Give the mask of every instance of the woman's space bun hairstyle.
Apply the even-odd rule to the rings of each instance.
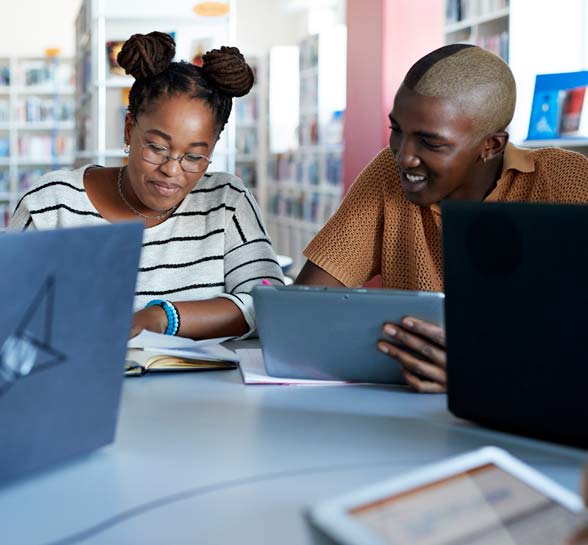
[[[130,75],[136,79],[149,78],[157,75],[164,71],[171,63],[175,54],[175,43],[172,37],[168,34],[155,31],[147,35],[137,34],[132,35],[123,45],[117,57],[117,62],[125,71],[125,73]]]
[[[221,46],[220,50],[216,49],[207,52],[203,57],[203,64],[202,68],[206,78],[222,92],[233,97],[241,97],[247,94],[252,88],[254,81],[254,74],[252,69],[247,63],[237,47],[233,47]]]
[[[135,118],[146,111],[160,99],[180,94],[192,98],[205,100],[215,116],[218,134],[222,131],[229,117],[232,106],[232,98],[246,95],[252,88],[254,81],[254,73],[237,47],[223,47],[207,52],[203,57],[203,63],[201,67],[183,61],[173,62],[175,54],[175,40],[168,34],[155,31],[148,34],[134,34],[124,44],[117,57],[118,64],[136,80],[133,85],[129,94],[129,112]]]

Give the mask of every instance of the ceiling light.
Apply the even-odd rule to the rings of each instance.
[[[197,15],[209,17],[224,16],[230,11],[230,7],[228,2],[216,1],[202,1],[204,2],[199,2],[194,5],[193,10]]]

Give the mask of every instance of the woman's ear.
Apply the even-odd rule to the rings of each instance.
[[[134,118],[130,112],[127,112],[125,116],[124,133],[124,142],[126,145],[130,145],[131,139],[131,129],[133,128],[134,124],[135,123]]]
[[[484,162],[491,160],[498,156],[503,154],[509,139],[508,133],[504,131],[496,132],[487,137],[484,143],[481,157]]]

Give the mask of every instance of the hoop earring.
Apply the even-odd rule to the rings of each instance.
[[[124,149],[123,147],[123,152],[128,155],[130,152],[130,144],[125,144]]]

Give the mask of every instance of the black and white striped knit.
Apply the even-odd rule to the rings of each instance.
[[[251,332],[256,325],[251,290],[265,278],[276,283],[283,283],[283,276],[263,223],[258,205],[240,179],[226,173],[207,173],[167,220],[144,231],[143,246],[135,296],[135,310],[141,309],[150,299],[160,298],[176,301],[200,300],[221,297],[228,298],[240,308]],[[104,224],[108,222],[100,215],[86,194],[83,183],[84,172],[90,165],[71,171],[57,171],[46,174],[21,199],[15,209],[10,225],[11,230],[50,229],[54,228]]]

